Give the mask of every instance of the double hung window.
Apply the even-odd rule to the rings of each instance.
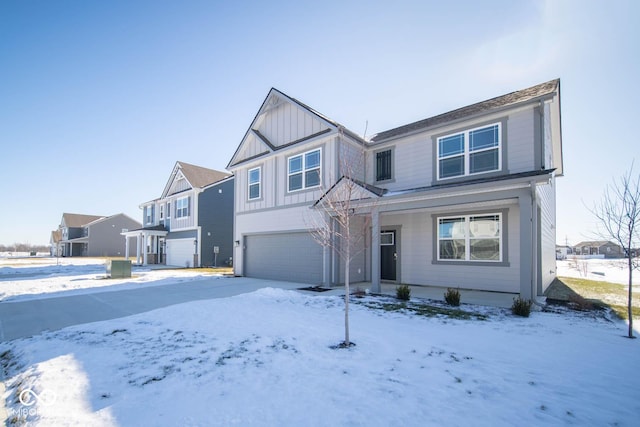
[[[183,198],[177,199],[176,204],[176,208],[175,212],[176,218],[181,218],[189,216],[189,200],[188,196]]]
[[[317,149],[299,155],[293,156],[288,158],[288,191],[290,192],[320,186],[321,149]]]
[[[502,214],[497,213],[493,214],[471,215],[452,217],[438,217],[438,260],[448,260],[498,262],[502,261],[501,229],[502,221]]]
[[[248,199],[251,200],[259,199],[261,196],[261,168],[257,167],[249,170],[248,173]]]
[[[487,126],[481,127],[458,133],[437,138],[438,172],[438,179],[446,179],[501,170],[501,122]]]

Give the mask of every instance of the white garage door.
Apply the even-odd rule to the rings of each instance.
[[[166,241],[167,255],[167,265],[183,267],[193,267],[194,241],[191,237],[188,239],[172,239]]]
[[[289,281],[312,284],[322,284],[322,247],[316,243],[310,233],[300,233],[272,234],[247,236],[245,242],[245,276],[268,279]]]

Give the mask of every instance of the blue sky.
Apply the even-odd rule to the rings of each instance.
[[[596,222],[586,208],[599,200],[606,184],[640,159],[640,142],[634,133],[639,118],[640,77],[640,1],[401,1],[233,1],[30,1],[4,0],[0,5],[0,191],[5,201],[0,218],[0,243],[46,244],[64,212],[108,215],[123,212],[140,221],[139,203],[159,197],[177,160],[223,171],[270,88],[275,87],[361,134],[371,134],[560,77],[565,176],[558,180],[557,241],[574,243],[591,237]]]

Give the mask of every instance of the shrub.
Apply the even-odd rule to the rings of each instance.
[[[511,308],[513,314],[524,317],[529,317],[532,305],[532,301],[523,299],[520,297],[515,298]]]
[[[398,299],[407,301],[410,300],[410,295],[411,291],[409,286],[407,285],[401,285],[396,288],[396,296]]]
[[[448,288],[446,293],[444,294],[444,298],[447,304],[451,305],[452,306],[459,306],[461,297],[459,290],[457,289]]]

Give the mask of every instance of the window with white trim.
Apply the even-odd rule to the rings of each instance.
[[[503,257],[501,240],[502,220],[502,214],[497,213],[477,215],[469,215],[450,217],[439,217],[437,222],[438,226],[437,235],[438,243],[437,247],[438,255],[438,260],[455,261],[466,261],[501,262]]]
[[[496,123],[488,126],[484,126],[437,138],[437,158],[438,180],[498,171],[501,169],[501,150],[502,146],[501,135],[501,123]]]
[[[256,167],[248,171],[248,199],[250,200],[259,199],[261,196],[261,167]]]
[[[321,150],[317,149],[295,156],[289,157],[287,162],[288,190],[290,192],[309,188],[320,187],[320,181]]]
[[[177,199],[175,212],[176,218],[181,218],[190,216],[189,215],[189,197],[185,197],[183,198]]]

